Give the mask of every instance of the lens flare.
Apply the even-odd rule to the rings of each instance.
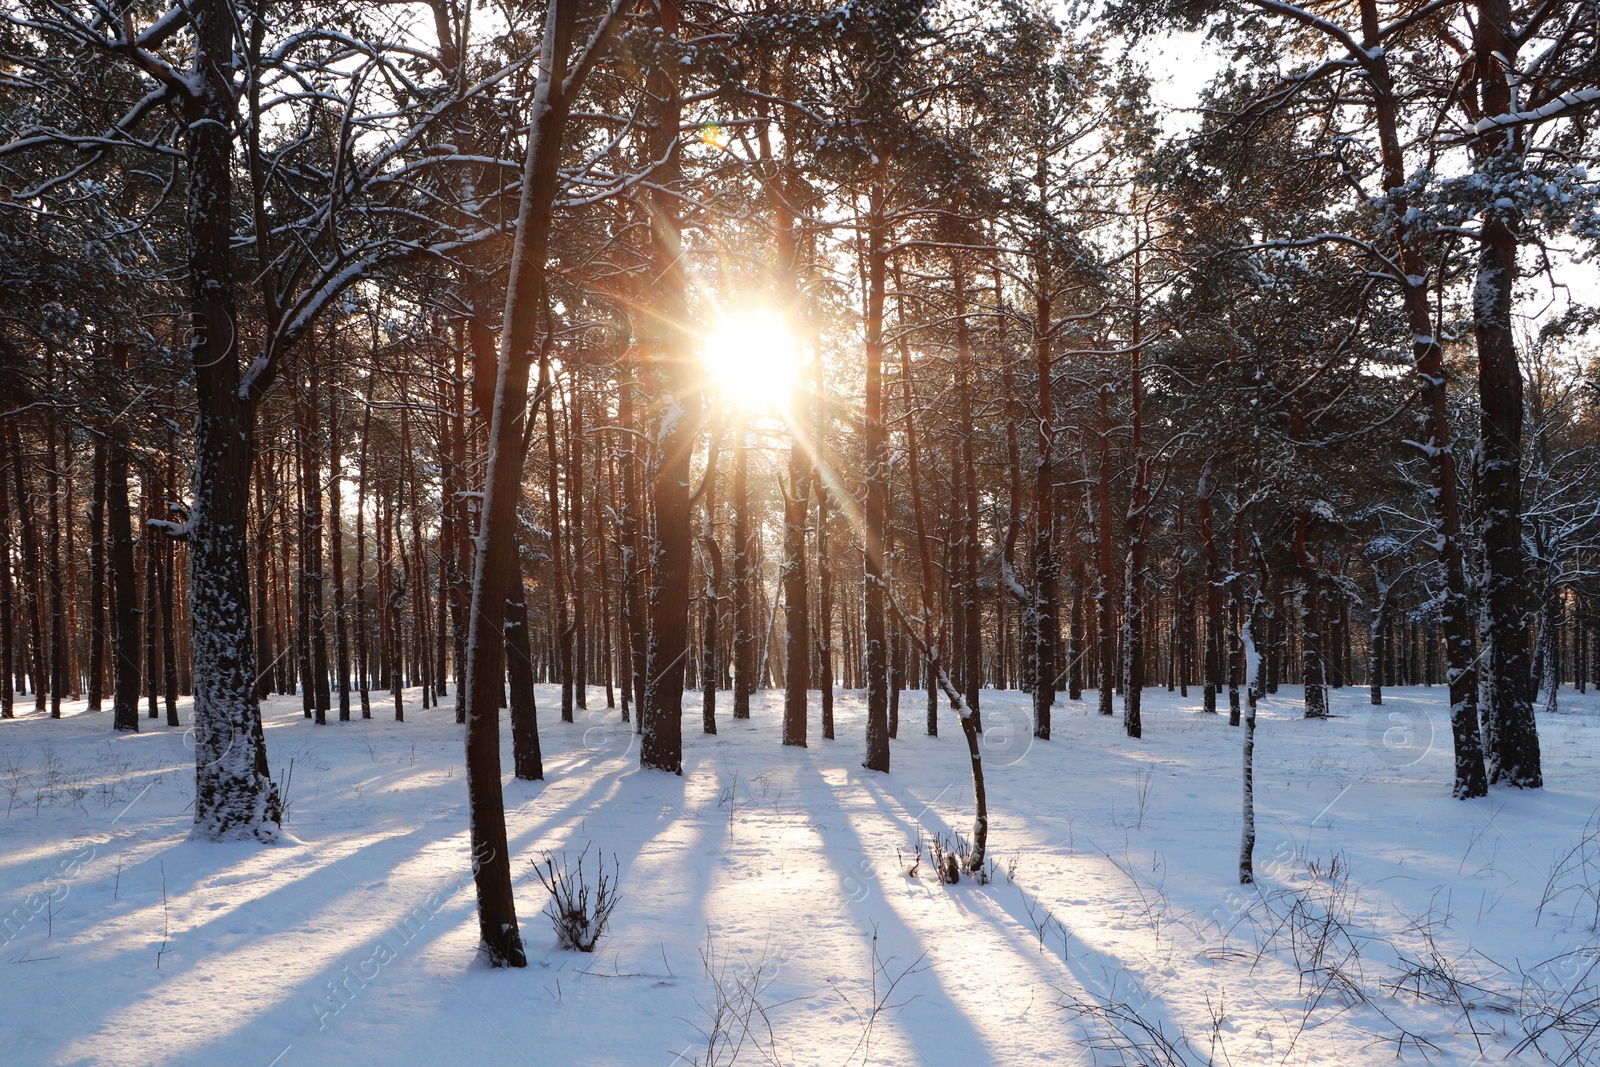
[[[800,360],[800,344],[782,315],[768,309],[752,309],[722,315],[703,341],[701,355],[713,390],[729,402],[748,410],[782,407],[788,402],[798,375]]]

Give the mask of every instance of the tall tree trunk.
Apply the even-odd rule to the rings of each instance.
[[[538,388],[543,393],[545,402],[547,467],[546,490],[551,542],[550,561],[550,588],[558,653],[561,691],[560,716],[562,722],[574,722],[574,676],[573,628],[569,620],[562,510],[559,488],[560,454],[557,443],[557,425],[554,403],[555,390],[547,357],[541,357]]]
[[[153,537],[152,549],[158,554],[160,566],[160,607],[163,624],[161,628],[161,656],[163,668],[162,682],[167,726],[181,725],[176,706],[179,687],[176,640],[179,624],[175,600],[177,544],[172,538]],[[176,465],[175,461],[177,442],[170,437],[165,485],[170,486],[176,483]]]
[[[927,690],[927,736],[938,736],[938,675],[941,669],[939,633],[942,628],[937,608],[936,582],[931,555],[927,513],[924,502],[921,453],[915,415],[916,406],[912,388],[913,378],[908,344],[902,339],[899,345],[901,367],[900,377],[905,410],[906,458],[919,566],[922,634],[918,642]]]
[[[983,680],[981,612],[978,583],[979,525],[979,499],[975,458],[975,430],[973,422],[972,397],[973,357],[967,309],[965,264],[959,252],[952,257],[953,286],[956,305],[957,351],[956,385],[960,431],[959,462],[962,480],[960,559],[962,637],[961,654],[964,701],[972,714],[974,730],[982,731],[980,692]]]
[[[1202,660],[1203,712],[1217,713],[1217,698],[1222,686],[1223,664],[1223,605],[1220,557],[1217,550],[1211,496],[1212,467],[1209,459],[1202,471],[1196,494],[1196,502],[1199,519],[1204,567],[1205,601],[1205,630]]]
[[[525,590],[519,545],[516,555],[516,574],[508,595],[504,633],[504,646],[509,684],[509,713],[511,725],[515,777],[526,780],[543,780],[542,756],[537,724],[537,713]]]
[[[750,698],[756,686],[754,657],[758,640],[755,630],[752,561],[753,550],[748,477],[749,451],[748,422],[741,418],[735,431],[738,436],[735,453],[732,593],[734,601],[733,665],[734,719],[750,718]],[[797,703],[803,741],[807,682],[806,671],[794,665],[808,663],[809,643],[805,597],[804,529],[806,501],[802,494],[805,477],[803,450],[797,441],[790,443],[789,484],[785,489],[784,516],[783,581],[790,582],[792,569],[798,565],[798,588],[801,598],[799,618],[794,618],[790,587],[785,588],[785,644],[786,678],[784,736],[786,744],[790,734],[791,702]],[[800,450],[802,484],[796,485],[795,452]],[[791,528],[797,518],[798,529]]]
[[[817,503],[816,554],[819,591],[816,638],[821,729],[825,740],[834,740],[834,703],[833,633],[834,601],[833,572],[829,554],[827,532],[829,512],[829,491],[824,476],[827,415],[825,381],[820,348],[816,348],[817,355],[813,362],[815,426],[813,436],[816,452],[814,459],[817,476],[815,484]]]
[[[1493,211],[1484,221],[1480,238],[1473,307],[1478,359],[1479,438],[1474,475],[1482,558],[1485,722],[1488,780],[1523,788],[1542,787],[1541,755],[1533,709],[1534,689],[1528,658],[1528,621],[1532,613],[1525,572],[1521,502],[1523,391],[1512,323],[1513,292],[1517,277],[1517,226],[1520,220],[1510,213]],[[1510,0],[1477,0],[1472,42],[1482,115],[1502,115],[1517,109],[1507,70],[1516,66],[1518,48]],[[1477,167],[1495,181],[1497,165],[1520,163],[1521,131],[1510,130],[1489,133],[1476,145]]]
[[[997,259],[994,270],[997,316],[997,346],[1000,353],[1004,402],[1008,480],[1009,487],[1007,525],[1000,558],[1001,587],[1021,605],[1018,634],[1018,688],[1033,692],[1035,676],[1032,665],[1035,615],[1033,594],[1021,586],[1016,576],[1015,548],[1023,527],[1022,513],[1024,494],[1019,433],[1022,406],[1018,397],[1013,365],[1005,335],[1006,317],[1003,284],[1004,273]]]
[[[1109,384],[1102,384],[1097,390],[1097,547],[1098,569],[1096,595],[1099,678],[1098,693],[1098,712],[1110,716],[1113,712],[1113,691],[1116,674],[1116,636],[1113,592],[1115,581],[1112,552],[1113,548],[1110,439],[1111,431]]]
[[[369,652],[370,637],[367,610],[366,547],[366,505],[370,472],[368,443],[370,439],[372,415],[372,397],[376,374],[374,370],[368,374],[366,400],[363,413],[357,494],[355,567],[356,611],[355,623],[357,680],[362,719],[371,719],[370,691],[372,661]]]
[[[1254,884],[1253,854],[1256,841],[1254,782],[1254,755],[1260,663],[1259,651],[1254,635],[1255,612],[1249,610],[1240,639],[1246,664],[1248,709],[1245,715],[1242,751],[1242,816],[1239,876],[1240,884]]]
[[[1476,653],[1463,553],[1455,458],[1452,444],[1442,347],[1433,328],[1427,290],[1429,273],[1418,248],[1420,237],[1405,222],[1408,210],[1403,188],[1409,179],[1399,135],[1399,105],[1382,45],[1378,0],[1360,0],[1363,41],[1370,62],[1367,79],[1380,143],[1382,183],[1391,205],[1387,217],[1398,220],[1394,234],[1402,276],[1398,278],[1407,325],[1413,336],[1413,360],[1423,402],[1427,452],[1430,463],[1439,533],[1438,546],[1445,579],[1441,610],[1447,652],[1455,765],[1454,797],[1462,799],[1486,795],[1487,779],[1477,713]]]
[[[14,719],[14,688],[18,671],[14,658],[15,627],[14,614],[15,607],[12,577],[11,521],[8,482],[0,469],[0,719]],[[97,473],[100,477],[102,496],[104,474],[103,439],[97,441]]]
[[[15,485],[19,536],[22,552],[22,580],[25,594],[23,606],[28,615],[29,629],[29,673],[34,688],[36,712],[44,713],[50,686],[47,675],[46,642],[40,599],[41,582],[38,540],[29,483],[25,480],[20,434],[14,422],[10,428],[11,467]],[[137,704],[137,692],[133,700]]]
[[[595,535],[598,585],[600,600],[600,653],[601,671],[605,688],[607,709],[613,709],[617,706],[615,688],[615,651],[613,645],[615,618],[612,611],[611,584],[609,561],[609,542],[602,532],[605,528],[602,523],[602,500],[608,508],[616,498],[615,457],[608,450],[601,464],[606,474],[606,493],[599,492],[598,478],[593,500],[592,528],[596,531]],[[626,722],[626,698],[623,717]]]
[[[1322,621],[1324,614],[1321,603],[1321,577],[1307,545],[1308,516],[1302,506],[1295,509],[1294,548],[1301,584],[1301,677],[1304,693],[1304,718],[1327,718],[1328,710],[1324,674]]]
[[[652,364],[656,408],[652,495],[655,521],[651,555],[650,626],[645,698],[641,708],[641,766],[682,773],[682,707],[685,661],[688,651],[688,611],[693,529],[690,502],[690,461],[698,436],[701,411],[699,372],[686,326],[688,319],[685,272],[677,204],[673,190],[681,179],[678,140],[681,106],[673,46],[679,22],[679,0],[660,0],[657,23],[665,43],[649,75],[649,90],[656,102],[655,122],[648,137],[649,158],[662,161],[655,170],[655,188],[650,199],[653,268],[655,273],[650,342],[647,351]]]
[[[1146,657],[1144,588],[1150,503],[1148,460],[1144,453],[1142,415],[1142,255],[1135,250],[1133,267],[1133,316],[1131,333],[1130,420],[1133,481],[1126,517],[1128,543],[1124,578],[1123,657],[1124,723],[1126,736],[1134,738],[1142,737],[1141,698],[1145,680]],[[1139,231],[1136,227],[1134,237],[1139,240]]]
[[[60,718],[63,695],[68,688],[67,674],[70,657],[67,650],[67,636],[65,622],[65,604],[61,546],[61,480],[55,426],[48,422],[44,426],[46,442],[47,528],[47,587],[50,600],[50,650],[49,661],[51,718]]]
[[[266,486],[262,456],[254,457],[254,520],[253,557],[255,605],[255,640],[258,671],[255,688],[258,701],[271,695],[276,658],[274,647],[273,607],[269,594],[271,541]]]
[[[648,628],[642,571],[641,510],[637,440],[635,429],[635,400],[639,389],[635,368],[630,359],[626,376],[619,386],[619,422],[625,447],[623,454],[621,556],[623,605],[622,612],[627,631],[629,670],[627,684],[631,691],[637,729],[642,723],[642,708],[644,699]]]
[[[303,477],[306,511],[305,521],[307,537],[300,547],[308,597],[307,614],[309,659],[311,675],[305,682],[311,690],[316,724],[325,726],[331,705],[326,634],[324,619],[323,518],[319,429],[319,387],[316,362],[312,359],[308,368],[309,379],[304,405],[305,424],[304,428]]]
[[[583,520],[585,459],[582,396],[580,384],[575,373],[571,377],[570,401],[568,408],[570,427],[567,436],[568,455],[567,478],[568,495],[566,505],[570,516],[568,541],[572,562],[572,688],[577,708],[587,709],[587,690],[589,678],[587,605],[586,540]]]
[[[241,396],[230,250],[232,224],[231,147],[234,126],[232,94],[224,72],[231,67],[235,10],[222,0],[201,0],[188,8],[200,58],[186,99],[189,227],[191,239],[188,279],[191,311],[190,354],[197,396],[192,506],[188,522],[191,608],[195,669],[193,727],[196,743],[196,833],[215,840],[252,837],[268,842],[278,836],[282,805],[270,773],[255,690],[256,670],[251,624],[248,561],[248,492],[255,433],[254,402]]]
[[[309,525],[308,478],[306,474],[306,425],[303,384],[297,375],[292,385],[294,421],[292,436],[295,496],[293,545],[295,610],[294,617],[294,639],[296,670],[303,714],[306,719],[313,719],[315,702],[312,681],[310,626],[311,600],[311,569],[308,565]],[[283,548],[283,557],[287,568],[290,558],[290,546],[286,538]]]
[[[811,458],[798,434],[789,447],[789,485],[784,492],[784,568],[782,572],[782,591],[784,595],[784,745],[806,745],[806,691],[810,688],[811,640],[810,602],[806,588],[805,543],[805,521],[811,505]],[[805,427],[801,390],[795,387],[795,423]],[[739,557],[744,557],[745,543],[739,546]]]
[[[112,599],[116,624],[114,636],[113,723],[115,729],[137,731],[139,727],[137,702],[140,685],[140,668],[138,650],[140,623],[135,585],[136,576],[128,481],[129,462],[126,446],[114,435],[107,442],[107,510]],[[114,345],[114,358],[125,367],[125,351]]]
[[[719,673],[719,598],[723,577],[722,552],[715,535],[715,469],[717,454],[714,448],[705,475],[702,534],[700,539],[703,564],[703,577],[700,679],[702,688],[702,711],[703,733],[716,734],[716,692]]]
[[[516,920],[500,781],[499,706],[504,684],[503,630],[507,590],[516,581],[515,524],[525,448],[524,426],[532,353],[540,350],[542,363],[548,360],[548,338],[540,337],[548,306],[545,267],[562,140],[572,92],[582,80],[567,73],[576,13],[572,0],[548,0],[537,82],[534,93],[514,246],[509,271],[502,342],[498,362],[472,599],[468,642],[466,755],[472,846],[481,942],[492,966],[526,966],[526,958]]]
[[[1031,557],[1033,569],[1032,605],[1034,632],[1032,636],[1034,737],[1047,740],[1051,735],[1051,717],[1059,671],[1055,655],[1059,637],[1059,605],[1055,533],[1056,507],[1054,448],[1055,404],[1053,386],[1053,282],[1048,243],[1042,236],[1034,255],[1035,285],[1037,289],[1034,330],[1035,370],[1038,391],[1036,480],[1033,500]],[[1101,712],[1110,714],[1108,674],[1103,673],[1101,683]],[[1045,163],[1041,159],[1038,170],[1039,195],[1045,195]],[[1110,597],[1108,589],[1102,591],[1102,599]],[[1107,520],[1107,513],[1102,512],[1102,526]]]
[[[339,388],[329,389],[328,418],[329,462],[330,470],[328,491],[329,505],[329,552],[332,576],[335,624],[339,721],[351,721],[350,689],[351,683],[351,669],[344,573],[344,552],[342,502],[342,479],[340,408],[338,402]],[[446,512],[452,506],[447,499]]]
[[[887,234],[884,218],[884,189],[876,183],[870,191],[866,232],[865,405],[863,420],[863,603],[864,651],[867,697],[866,752],[863,767],[887,773],[890,769],[887,686],[888,652],[886,643],[884,547],[887,518],[887,487],[888,467],[883,396],[883,323]]]
[[[401,409],[402,451],[412,549],[411,579],[414,641],[411,661],[414,681],[421,688],[422,708],[427,709],[434,705],[429,604],[429,570],[421,533],[421,510],[419,502],[416,455],[409,432],[410,416],[409,399],[402,390],[403,405]],[[325,712],[327,703],[327,670],[325,631],[321,625],[321,583],[319,574],[315,589],[317,617],[314,639],[320,651],[314,658],[318,666],[319,712]],[[320,536],[315,541],[320,559]]]

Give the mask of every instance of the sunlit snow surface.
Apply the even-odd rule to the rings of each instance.
[[[1053,741],[1030,743],[1020,695],[984,692],[995,882],[948,887],[904,874],[917,839],[971,825],[965,747],[946,708],[940,739],[922,737],[923,695],[905,695],[891,776],[863,771],[860,696],[840,696],[838,741],[820,740],[814,693],[810,749],[779,745],[779,694],[757,694],[749,723],[721,715],[718,737],[698,734],[699,709],[687,710],[685,776],[639,771],[630,731],[605,711],[554,722],[555,691],[539,688],[547,782],[505,782],[518,905],[531,963],[524,972],[492,972],[476,961],[461,738],[451,704],[424,712],[411,690],[403,725],[375,695],[372,720],[313,727],[292,698],[269,703],[266,734],[274,775],[288,785],[288,841],[273,847],[188,841],[194,772],[184,732],[144,718],[139,736],[113,735],[108,713],[47,720],[19,699],[19,720],[0,723],[1,1062],[21,1065],[570,1064],[660,1065],[729,1062],[731,1043],[710,1055],[716,972],[729,993],[742,982],[765,1012],[731,1024],[740,1063],[846,1064],[1385,1063],[1420,1060],[1419,1041],[1435,1063],[1501,1062],[1548,1013],[1596,996],[1593,955],[1564,955],[1594,945],[1600,871],[1559,870],[1600,801],[1595,699],[1562,691],[1560,715],[1540,715],[1548,789],[1464,803],[1449,800],[1450,751],[1440,688],[1395,690],[1380,710],[1357,688],[1333,692],[1333,720],[1305,722],[1293,689],[1264,704],[1258,738],[1258,886],[1237,885],[1240,730],[1159,689],[1146,693],[1144,740],[1130,741],[1087,700],[1057,706]],[[530,866],[544,848],[619,860],[623,900],[596,955],[558,952]],[[1185,1059],[1150,1060],[1131,1043],[1151,1040],[1132,1018],[1159,1029]],[[1435,954],[1461,986],[1414,973]],[[1539,1045],[1559,1061],[1567,1038],[1548,1030]],[[1094,1010],[1112,1004],[1122,1031]],[[1510,1062],[1542,1062],[1530,1046]],[[1331,904],[1343,930],[1321,921]]]

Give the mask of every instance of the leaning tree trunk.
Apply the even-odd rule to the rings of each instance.
[[[509,272],[501,349],[499,353],[472,596],[467,648],[466,757],[472,855],[478,901],[480,939],[491,967],[527,965],[515,912],[500,777],[499,706],[504,684],[504,624],[507,591],[517,580],[515,525],[525,447],[524,427],[532,354],[539,350],[548,359],[547,338],[542,337],[548,299],[545,270],[562,137],[571,99],[583,72],[567,73],[576,13],[572,0],[549,0],[533,99],[516,232]]]

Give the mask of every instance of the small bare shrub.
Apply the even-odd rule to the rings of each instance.
[[[543,911],[551,920],[560,948],[584,952],[593,952],[619,899],[617,887],[620,865],[614,854],[612,871],[607,875],[602,856],[598,861],[595,879],[592,885],[584,873],[584,861],[588,852],[588,847],[570,866],[564,852],[558,865],[556,856],[546,851],[543,864],[535,862],[533,870],[551,897]]]
[[[995,870],[991,861],[974,868],[972,864],[972,848],[970,842],[957,832],[948,837],[938,833],[930,840],[928,847],[936,878],[943,884],[956,884],[964,871],[974,883],[985,884],[991,882]]]

